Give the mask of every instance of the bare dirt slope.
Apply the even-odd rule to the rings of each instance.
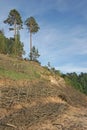
[[[83,94],[77,91],[71,87],[66,84],[64,80],[60,76],[56,77],[48,72],[45,71],[42,67],[37,65],[38,71],[35,72],[35,68],[33,66],[34,70],[34,74],[33,72],[31,72],[32,76],[31,80],[30,77],[26,79],[20,79],[18,80],[10,78],[7,74],[2,75],[2,71],[0,77],[0,130],[86,130],[87,128],[87,97]],[[4,59],[0,61],[1,72],[4,67],[6,70],[6,66],[3,67],[1,61],[6,63],[6,59],[2,58]],[[21,73],[26,74],[27,76],[27,71],[23,70],[25,71],[21,71]],[[25,65],[24,62],[26,61],[21,61],[21,66]],[[14,71],[15,67],[11,69]],[[20,73],[18,70],[15,72]],[[11,61],[12,65],[14,61]],[[30,65],[29,63],[25,63],[28,65]],[[15,63],[19,65],[17,62]],[[9,70],[9,66],[8,64],[8,68]],[[39,77],[37,76],[39,73]],[[11,60],[11,59],[12,58],[8,59]],[[38,72],[37,74],[35,73]]]

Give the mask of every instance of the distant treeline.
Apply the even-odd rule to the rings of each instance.
[[[80,73],[78,76],[78,74],[74,72],[72,73],[62,74],[62,77],[71,85],[75,88],[79,90],[87,95],[87,73]]]

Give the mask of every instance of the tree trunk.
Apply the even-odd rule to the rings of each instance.
[[[17,32],[16,25],[16,19],[14,22],[14,33],[15,43],[17,39],[17,37],[16,30]]]
[[[30,53],[32,50],[32,33],[30,31]]]
[[[17,47],[16,49],[17,41],[17,29],[16,18],[14,21],[14,36],[15,42],[15,46],[14,51],[16,57],[17,54]]]
[[[32,34],[30,30],[30,51],[31,59],[29,60],[32,60]]]

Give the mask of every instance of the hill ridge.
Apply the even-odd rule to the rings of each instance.
[[[87,110],[86,112],[87,104],[87,97],[67,84],[63,78],[58,75],[54,75],[54,74],[44,67],[41,66],[37,63],[28,61],[20,60],[19,59],[10,57],[0,54],[0,130],[39,130],[70,130],[86,130],[87,128]]]

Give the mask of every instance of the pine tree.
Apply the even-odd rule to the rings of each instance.
[[[32,52],[32,34],[36,33],[36,31],[37,33],[39,29],[40,29],[34,17],[30,17],[26,19],[25,24],[26,25],[28,30],[30,33],[30,53],[33,53]],[[32,54],[30,54],[30,55],[31,55]]]
[[[7,49],[5,41],[5,37],[1,29],[0,31],[0,53],[6,54],[6,47]]]
[[[31,52],[29,56],[30,58],[30,60],[37,61],[39,61],[36,59],[38,59],[40,55],[38,51],[39,50],[34,47],[36,46],[33,46],[31,50]]]
[[[23,23],[21,17],[19,13],[16,9],[12,9],[14,10],[10,10],[9,14],[7,19],[5,20],[4,21],[5,24],[9,24],[9,25],[14,27],[8,29],[11,31],[14,30],[15,43],[17,39],[16,35],[17,37],[17,30],[18,30],[22,29]]]

